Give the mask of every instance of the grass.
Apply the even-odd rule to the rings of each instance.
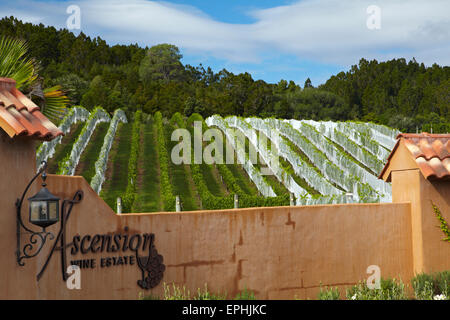
[[[281,196],[286,194],[290,194],[290,193],[286,187],[282,184],[274,174],[270,174],[272,175],[267,175],[263,176],[268,184],[270,185],[277,196]],[[272,146],[272,141],[265,136],[261,131],[257,131],[258,141],[260,136],[266,137],[267,145],[267,149],[270,154]],[[253,164],[255,168],[257,168],[261,171],[261,164],[263,164],[263,166],[267,168],[267,166],[263,161],[261,156],[258,156],[258,162],[257,164]],[[249,152],[250,148],[250,143],[247,138],[246,141],[246,151]],[[275,148],[275,144],[273,147]]]
[[[290,194],[290,193],[286,187],[280,182],[274,174],[270,174],[272,175],[267,175],[263,176],[266,182],[270,185],[277,196],[281,196],[283,195]],[[254,164],[254,167],[261,171],[261,166],[258,162],[258,164]]]
[[[401,280],[391,279],[380,279],[380,289],[370,289],[365,283],[361,282],[346,291],[346,298],[349,300],[407,300],[408,298],[405,285]]]
[[[70,133],[64,136],[60,143],[55,148],[55,152],[52,158],[48,160],[48,167],[47,171],[50,173],[56,173],[58,170],[58,162],[68,155],[72,150],[73,145],[80,133],[85,123],[80,122],[71,126]]]
[[[157,212],[162,210],[162,206],[160,192],[160,185],[159,162],[156,137],[157,135],[156,128],[151,120],[149,123],[143,125],[141,130],[142,144],[140,158],[138,161],[138,191],[133,210],[133,212]]]
[[[215,174],[213,170],[217,170],[214,166],[210,166],[204,163],[200,165],[200,168],[205,181],[205,183],[208,187],[209,191],[215,196],[221,197],[226,195],[223,185],[220,181],[217,180],[218,174],[218,173]]]
[[[182,211],[187,211],[198,210],[199,206],[196,200],[196,193],[192,179],[190,176],[190,170],[189,165],[176,165],[169,159],[169,168],[170,178],[172,183],[174,195],[179,195],[182,203]],[[171,141],[171,134],[175,128],[169,123],[167,123],[164,128],[165,128],[165,136],[168,147],[169,157],[172,150],[178,143],[177,141]]]
[[[109,127],[109,123],[99,123],[96,128],[90,139],[89,143],[81,155],[80,160],[75,172],[75,175],[82,175],[89,183],[95,174],[95,163],[100,155],[101,149],[103,145],[105,137]]]
[[[120,123],[118,127],[112,149],[109,156],[108,166],[105,178],[105,182],[101,194],[101,196],[109,206],[115,210],[117,198],[122,196],[126,189],[128,181],[128,158],[131,148],[131,143],[132,123]]]
[[[308,192],[309,194],[314,195],[319,195],[320,193],[311,186],[302,178],[297,175],[294,170],[291,164],[283,158],[279,157],[280,166],[284,168],[286,172],[290,174],[296,183]]]
[[[237,164],[237,159],[235,159],[235,164],[231,164],[227,165],[228,168],[235,178],[240,188],[248,195],[256,195],[258,194],[258,190],[256,186],[250,178],[247,173],[243,168],[242,166]]]
[[[224,134],[222,133],[222,139],[218,141],[219,145],[222,145],[223,147],[221,155],[224,164],[233,175],[237,183],[244,193],[248,195],[258,195],[258,190],[242,166],[242,165],[238,164],[237,157],[233,148]],[[234,160],[234,164],[226,164],[226,157],[227,153],[233,154]],[[222,132],[219,128],[215,126],[212,126],[209,128],[218,130]]]
[[[338,288],[337,287],[333,288],[326,287],[324,288],[323,289],[321,285],[320,290],[320,291],[318,295],[318,300],[339,300],[340,298],[340,293]]]
[[[163,283],[164,292],[164,296],[162,298],[158,296],[150,295],[146,296],[142,293],[139,294],[139,299],[142,300],[228,300],[229,298],[227,293],[211,293],[208,288],[206,283],[203,289],[198,288],[196,293],[192,294],[184,285],[182,287],[173,283],[170,285]],[[234,297],[234,300],[256,300],[255,294],[250,290],[245,288],[241,291]]]

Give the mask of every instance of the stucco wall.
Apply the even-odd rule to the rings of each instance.
[[[129,227],[128,234],[139,233],[154,233],[156,249],[163,256],[166,267],[163,282],[183,284],[193,292],[207,284],[210,290],[216,292],[226,292],[233,295],[238,291],[247,288],[254,291],[258,298],[280,299],[315,298],[320,284],[345,286],[367,278],[366,270],[369,265],[379,265],[384,277],[400,276],[404,280],[412,276],[412,255],[410,217],[410,207],[409,203],[266,208],[215,211],[124,215],[118,216],[95,194],[83,178],[50,176],[48,180],[49,190],[62,198],[70,198],[80,188],[85,194],[83,201],[75,206],[67,226],[67,242],[71,242],[74,235],[124,233],[125,226]],[[50,246],[46,247],[33,264],[22,267],[16,266],[12,249],[15,245],[15,237],[11,235],[2,239],[10,249],[2,252],[2,260],[9,260],[7,274],[14,276],[16,280],[7,282],[7,286],[0,286],[0,298],[20,297],[46,299],[64,298],[103,299],[137,299],[139,292],[163,295],[162,284],[151,291],[145,291],[136,286],[141,274],[137,266],[117,266],[106,268],[82,269],[82,290],[68,290],[61,276],[60,252],[55,252],[43,276],[38,283],[34,277],[44,263]],[[115,255],[110,253],[101,253],[72,256],[67,250],[68,260],[95,258],[98,262],[101,257]],[[0,227],[13,226],[15,220],[12,213],[8,222]],[[57,233],[57,225],[49,228]],[[21,289],[14,292],[13,287]]]
[[[30,260],[20,273],[16,260],[16,210],[15,203],[18,197],[20,198],[25,188],[33,176],[35,168],[35,143],[29,140],[24,140],[19,138],[11,139],[4,131],[0,129],[0,293],[0,297],[5,298],[9,297],[14,298],[30,297],[30,293],[19,286],[24,283],[31,283],[35,282],[35,277],[34,272],[36,260]],[[32,195],[37,191],[34,184],[27,196]]]
[[[393,202],[407,201],[411,202],[411,208],[414,255],[414,269],[415,273],[440,271],[450,269],[450,243],[441,240],[446,237],[439,228],[440,224],[433,210],[432,202],[438,207],[442,215],[447,222],[450,222],[450,181],[430,181],[425,179],[419,169],[410,169],[412,170],[392,171],[393,195]]]

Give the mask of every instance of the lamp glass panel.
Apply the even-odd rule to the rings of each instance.
[[[30,203],[31,209],[30,220],[33,221],[38,221],[47,220],[48,218],[47,206],[47,202],[45,201],[33,201]]]
[[[53,221],[56,220],[58,220],[58,202],[56,201],[53,201],[49,202],[49,219]]]

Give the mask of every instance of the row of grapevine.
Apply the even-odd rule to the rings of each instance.
[[[163,198],[164,211],[174,211],[175,207],[175,196],[173,193],[172,185],[170,180],[169,169],[169,161],[171,161],[167,148],[165,139],[164,130],[164,126],[161,112],[155,112],[154,118],[157,131],[158,151],[159,158],[160,164],[160,174],[161,194]]]
[[[73,175],[81,155],[88,143],[98,123],[103,122],[108,122],[111,120],[109,115],[102,108],[96,107],[91,113],[86,123],[76,141],[73,146],[71,153],[66,157],[59,163],[58,174],[65,175]]]
[[[101,188],[103,183],[105,179],[105,173],[107,168],[109,153],[111,149],[116,133],[119,122],[127,123],[127,118],[123,110],[118,109],[115,111],[103,143],[98,159],[95,164],[95,175],[92,179],[90,184],[94,191],[100,194]]]
[[[276,195],[271,186],[266,182],[258,168],[253,165],[248,156],[245,152],[245,146],[243,145],[241,140],[236,137],[235,131],[230,129],[228,125],[221,116],[215,115],[210,117],[205,120],[206,124],[211,127],[213,126],[217,127],[224,133],[226,138],[236,153],[238,163],[242,165],[244,169],[247,173],[250,178],[256,186],[261,194],[265,197],[275,197]]]
[[[72,125],[77,123],[81,121],[83,122],[87,120],[90,114],[85,108],[81,107],[72,107],[62,121],[58,128],[65,134],[69,133]],[[55,139],[51,141],[47,142],[43,142],[38,149],[36,153],[36,168],[39,170],[42,162],[47,160],[53,157],[55,150],[56,146],[61,143],[62,137],[60,136]]]
[[[122,197],[123,203],[122,202],[124,212],[131,212],[135,200],[136,194],[137,172],[137,163],[139,155],[140,147],[140,138],[142,115],[142,111],[138,110],[135,114],[133,122],[132,130],[131,149],[128,160],[128,180],[127,187],[125,193]]]

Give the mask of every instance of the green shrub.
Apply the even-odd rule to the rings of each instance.
[[[422,273],[417,275],[411,280],[415,295],[415,298],[419,300],[433,300],[437,296],[443,295],[445,298],[450,296],[450,271],[443,271],[430,274]]]
[[[436,294],[442,294],[449,298],[450,294],[450,271],[442,271],[444,272],[439,272],[435,274],[437,287]]]

